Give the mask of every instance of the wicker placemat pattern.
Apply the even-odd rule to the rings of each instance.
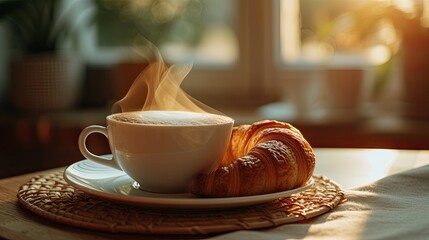
[[[345,200],[344,193],[338,185],[326,177],[314,176],[315,184],[309,189],[300,193],[268,203],[252,206],[236,208],[209,210],[211,209],[166,209],[135,206],[112,202],[85,193],[70,186],[63,178],[63,171],[45,175],[35,176],[27,183],[21,186],[17,195],[19,200],[24,207],[37,214],[57,222],[79,227],[97,230],[116,232],[156,234],[201,234],[218,233],[246,229],[253,229],[271,227],[311,218],[326,213]]]

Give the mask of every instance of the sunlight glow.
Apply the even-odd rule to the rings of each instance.
[[[311,61],[321,61],[327,59],[328,56],[332,56],[333,55],[335,50],[334,50],[332,46],[326,43],[323,43],[315,41],[306,41],[308,42],[303,43],[301,51],[302,57],[304,59]]]
[[[406,0],[393,0],[393,4],[399,9],[405,12],[407,12],[412,13],[414,10],[414,1]]]
[[[299,1],[295,0],[281,0],[280,3],[280,46],[281,56],[283,60],[290,61],[294,61],[299,57],[300,53],[300,27],[299,22],[300,18],[299,13]]]
[[[391,167],[394,161],[397,157],[397,152],[393,150],[379,149],[370,149],[368,150],[364,150],[362,154],[362,158],[366,161],[368,165],[368,170],[366,175],[367,181],[374,181],[384,177]]]
[[[380,44],[369,48],[366,52],[366,55],[370,63],[377,65],[382,64],[388,61],[391,56],[389,49],[384,45],[382,45]]]
[[[424,6],[423,15],[421,19],[421,22],[424,27],[427,28],[429,27],[429,0],[425,0],[423,1],[425,8]]]

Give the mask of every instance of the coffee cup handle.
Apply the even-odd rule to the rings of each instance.
[[[80,151],[84,157],[85,157],[89,160],[108,166],[117,169],[121,170],[121,169],[114,159],[103,156],[100,156],[93,153],[89,151],[86,145],[86,140],[89,135],[94,133],[98,133],[103,134],[107,139],[108,137],[107,128],[103,126],[96,125],[92,125],[83,129],[79,136],[78,144]]]

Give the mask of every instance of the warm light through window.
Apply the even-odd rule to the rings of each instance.
[[[365,27],[365,23],[354,22],[349,13],[358,6],[362,5],[366,1],[348,0],[325,1],[297,0],[279,0],[279,15],[280,59],[286,63],[327,63],[326,61],[334,62],[338,56],[347,56],[356,64],[358,59],[360,60],[365,59],[365,65],[371,64],[374,65],[382,64],[389,60],[397,50],[400,36],[398,35],[391,22],[382,20],[372,23],[374,28],[367,32],[364,31],[360,32],[359,27]],[[417,6],[415,4],[419,1],[401,0],[366,0],[369,2],[378,3],[395,6],[399,9],[410,14],[416,13]],[[421,0],[424,5],[422,23],[429,26],[429,4],[429,0]],[[357,32],[352,32],[351,29],[357,30]]]
[[[405,12],[410,12],[411,14],[414,10],[414,1],[406,0],[392,0],[391,2],[399,9],[400,9]]]
[[[382,44],[369,48],[367,51],[367,58],[371,63],[376,65],[385,63],[389,59],[391,55],[389,49],[384,45],[380,45]]]
[[[299,2],[295,0],[281,0],[280,3],[280,26],[281,56],[283,60],[290,61],[295,61],[299,57],[300,51],[300,47],[299,30]]]

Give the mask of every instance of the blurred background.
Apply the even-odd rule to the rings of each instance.
[[[429,96],[429,0],[179,0],[0,0],[0,144],[2,153],[0,159],[0,177],[71,164],[83,158],[78,149],[77,139],[83,127],[93,124],[105,124],[105,116],[109,114],[113,103],[123,97],[138,74],[144,69],[146,61],[132,48],[136,38],[141,35],[152,42],[161,52],[165,60],[170,64],[193,63],[193,68],[181,86],[188,94],[236,119],[236,124],[244,124],[263,119],[275,119],[289,122],[298,127],[313,147],[356,147],[404,149],[429,149]],[[90,135],[89,142],[92,151],[99,154],[110,153],[104,136]]]

